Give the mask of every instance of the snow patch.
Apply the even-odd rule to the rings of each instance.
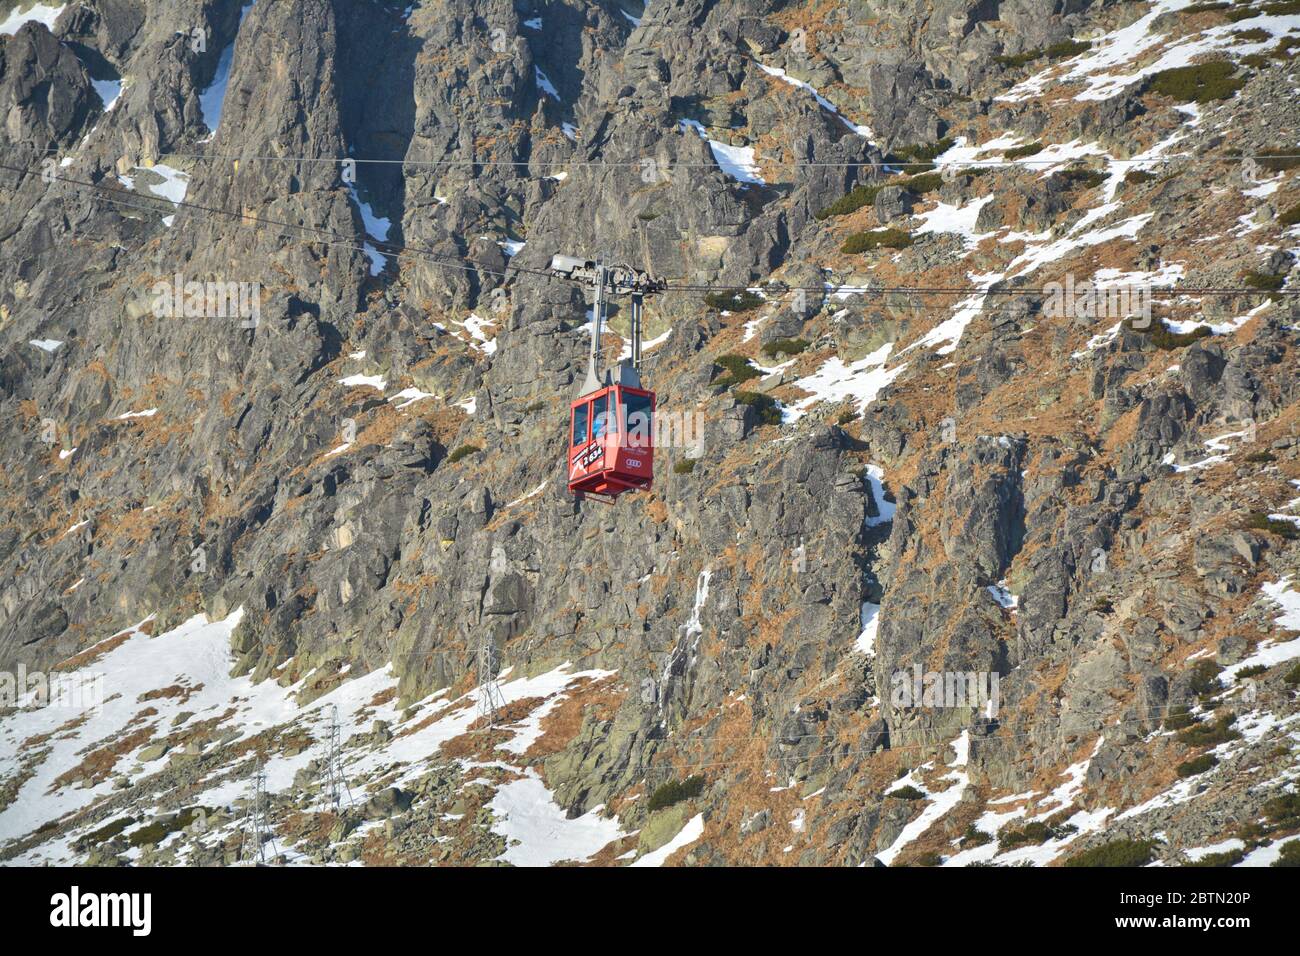
[[[41,23],[52,31],[57,18],[66,8],[66,4],[55,6],[39,3],[22,8],[24,4],[20,3],[18,9],[11,10],[7,17],[0,23],[0,34],[13,36],[25,24],[29,22]]]
[[[495,817],[493,830],[506,838],[508,848],[498,859],[520,866],[542,867],[565,861],[584,861],[624,834],[618,820],[601,817],[595,810],[570,820],[533,769],[527,768],[523,779],[501,785],[488,805]]]
[[[365,386],[374,388],[382,392],[386,386],[386,381],[381,375],[373,375],[355,374],[338,380],[340,384],[350,387],[356,387]]]
[[[847,364],[837,356],[830,358],[814,373],[792,384],[811,395],[782,410],[783,423],[788,424],[798,421],[813,406],[821,402],[853,399],[857,405],[857,413],[861,415],[878,394],[906,368],[906,363],[891,369],[884,368],[893,347],[893,343],[887,343],[858,361]]]
[[[754,159],[754,149],[750,147],[735,147],[709,138],[702,124],[696,120],[679,120],[679,129],[683,131],[689,129],[695,132],[708,143],[715,161],[725,174],[743,183],[765,185]]]
[[[940,792],[927,794],[927,805],[918,817],[907,824],[891,846],[877,855],[878,859],[887,866],[891,865],[906,846],[922,835],[935,823],[955,807],[960,801],[971,781],[965,769],[969,757],[970,735],[968,730],[964,730],[951,744],[955,753],[954,761],[948,765],[954,769],[941,779],[952,781],[952,785]]]
[[[560,97],[556,88],[543,71],[535,65],[535,81],[540,91],[558,102],[560,101]]]
[[[879,615],[880,605],[864,601],[861,605],[861,632],[855,640],[854,647],[856,651],[871,656],[875,655],[874,646],[879,624]]]
[[[253,4],[252,0],[240,9],[236,38],[222,51],[212,82],[199,95],[201,119],[210,132],[208,139],[215,134],[223,111],[224,101],[229,81],[234,52],[239,30],[247,13]]]
[[[703,814],[696,814],[673,839],[658,849],[642,856],[630,865],[634,867],[661,867],[673,853],[695,842],[703,835],[704,827]]]

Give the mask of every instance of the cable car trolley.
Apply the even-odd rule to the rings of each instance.
[[[577,398],[571,401],[567,461],[569,491],[579,499],[589,496],[612,503],[621,493],[651,488],[653,479],[655,393],[644,386],[641,376],[642,354],[642,320],[644,296],[663,290],[665,281],[645,271],[623,266],[608,267],[602,259],[590,260],[556,254],[549,267],[552,274],[585,282],[594,288],[592,332],[588,368]],[[631,302],[631,354],[613,369],[601,369],[600,342],[609,295],[628,295]]]

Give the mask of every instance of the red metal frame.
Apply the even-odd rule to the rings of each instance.
[[[569,490],[578,497],[590,497],[611,502],[627,491],[648,490],[653,484],[653,423],[656,401],[653,391],[620,385],[611,385],[580,397],[571,403],[566,462]],[[643,398],[649,401],[648,419],[635,421],[630,429],[627,420],[627,398]],[[611,405],[616,412],[613,418],[608,417]],[[584,417],[579,428],[579,414]]]

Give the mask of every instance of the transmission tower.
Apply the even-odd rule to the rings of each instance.
[[[485,630],[480,637],[478,645],[478,713],[488,728],[494,728],[497,712],[503,708],[505,703],[496,678],[495,643],[489,632]]]
[[[326,786],[331,804],[337,813],[345,796],[349,807],[354,805],[354,800],[342,766],[341,739],[341,730],[337,705],[332,705],[331,716],[327,741],[327,755],[324,769]]]
[[[253,850],[256,854],[256,863],[264,865],[268,862],[266,850],[267,842],[271,845],[271,860],[279,855],[274,842],[274,835],[267,822],[264,809],[265,791],[265,774],[262,762],[259,760],[253,778],[253,795],[246,815],[240,854],[241,860],[249,860],[253,857],[247,846],[250,835],[254,843]]]

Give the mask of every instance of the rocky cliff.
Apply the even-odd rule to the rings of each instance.
[[[1300,638],[1300,403],[1296,286],[1300,212],[1295,3],[680,0],[256,0],[0,2],[0,436],[0,670],[98,682],[93,707],[15,693],[0,718],[0,858],[188,863],[250,860],[248,808],[263,805],[275,856],[292,861],[905,865],[1130,860],[1272,862],[1300,830],[1295,790]],[[653,490],[607,506],[568,495],[563,472],[568,402],[581,380],[591,328],[585,290],[545,274],[552,254],[599,254],[665,275],[671,288],[648,302],[646,369],[665,423]],[[499,681],[494,715],[483,713],[482,660]],[[604,349],[618,357],[628,319],[616,309]],[[352,790],[334,802],[327,782],[335,762]]]

